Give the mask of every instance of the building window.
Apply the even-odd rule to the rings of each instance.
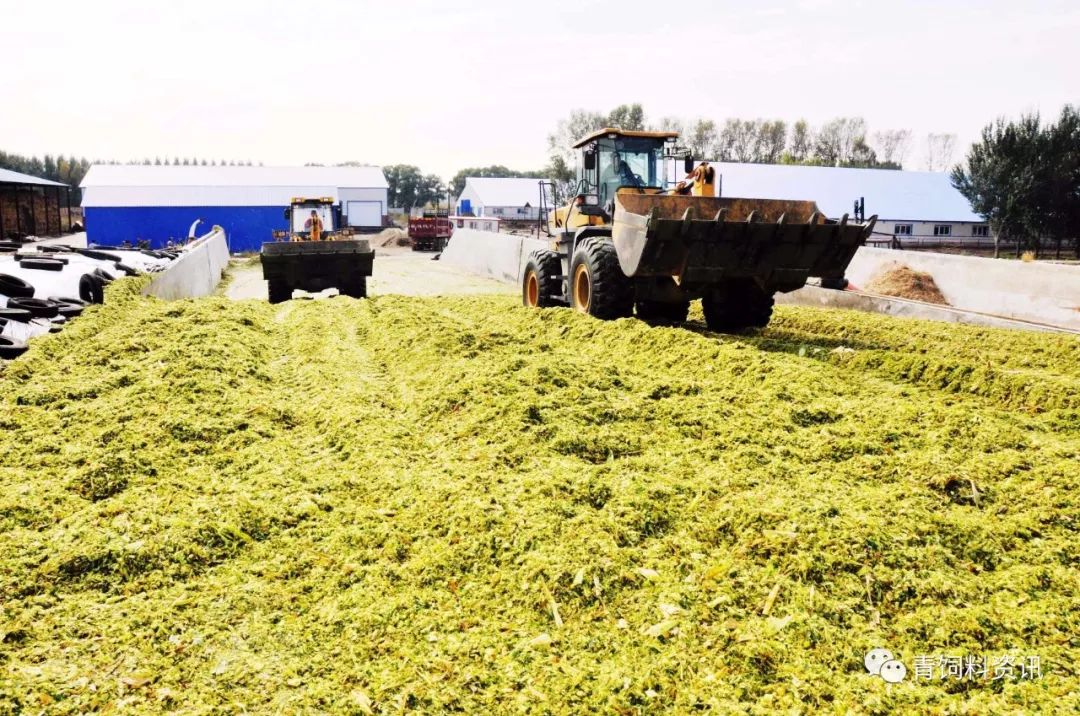
[[[491,214],[497,216],[502,215],[503,211],[502,208],[497,207],[493,207],[491,210]]]
[[[894,227],[894,235],[904,235],[909,236],[912,234],[913,224],[895,224]]]
[[[972,227],[972,235],[975,237],[989,237],[989,225],[977,225]]]
[[[934,236],[945,236],[943,237],[951,236],[952,225],[934,225]]]

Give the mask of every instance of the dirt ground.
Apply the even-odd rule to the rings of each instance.
[[[497,294],[516,294],[517,287],[493,280],[472,275],[432,259],[435,254],[398,247],[378,247],[376,251],[373,276],[368,279],[368,295],[382,295],[393,294],[418,296]],[[223,292],[230,300],[267,299],[267,286],[262,277],[261,267],[257,259],[251,260],[235,260],[231,262]],[[319,298],[337,295],[337,289],[330,289],[314,295]],[[297,290],[295,297],[311,295]]]

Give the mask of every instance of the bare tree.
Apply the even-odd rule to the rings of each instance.
[[[815,142],[815,157],[824,165],[839,166],[860,160],[865,153],[866,145],[866,124],[863,118],[837,118],[823,125],[817,134]]]
[[[887,130],[873,133],[872,145],[877,155],[878,160],[884,163],[902,166],[904,157],[907,153],[911,138],[911,130]]]
[[[599,113],[579,109],[571,112],[569,117],[559,121],[555,132],[548,136],[549,154],[553,156],[560,156],[567,165],[573,166],[575,153],[572,146],[583,137],[605,127],[608,117]]]
[[[758,121],[757,130],[756,155],[754,161],[762,163],[773,164],[778,163],[784,151],[786,143],[787,129],[786,123],[782,120],[766,121]]]
[[[795,161],[800,162],[808,158],[810,154],[814,140],[813,134],[808,124],[805,120],[801,119],[792,124],[791,135],[788,144],[788,149],[790,157]]]
[[[753,162],[756,156],[758,132],[758,122],[751,120],[727,119],[725,123],[719,144],[723,154],[717,158],[722,159],[733,159],[739,162]]]
[[[718,140],[718,134],[715,122],[711,120],[699,119],[683,134],[684,143],[690,150],[693,156],[705,159],[712,158],[715,153]]]
[[[950,166],[955,147],[956,135],[952,134],[938,134],[930,133],[927,137],[927,150],[926,159],[927,171],[946,171]]]
[[[678,132],[682,136],[687,135],[686,124],[681,118],[667,116],[660,119],[655,127],[659,131],[673,131]]]

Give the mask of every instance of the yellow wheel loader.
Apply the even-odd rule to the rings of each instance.
[[[876,217],[864,223],[826,219],[813,202],[714,197],[714,169],[705,164],[697,167],[687,151],[677,149],[678,132],[627,131],[607,128],[583,138],[574,148],[582,150],[577,184],[569,203],[549,211],[547,231],[553,240],[551,249],[532,252],[522,278],[523,304],[530,307],[565,305],[604,320],[636,315],[643,320],[671,323],[685,322],[691,300],[701,299],[708,328],[728,332],[767,325],[771,317],[774,293],[799,289],[812,276],[827,281],[840,281],[855,252],[871,233]],[[688,179],[666,188],[667,166],[681,159]]]

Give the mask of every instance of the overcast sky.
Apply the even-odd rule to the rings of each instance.
[[[663,116],[807,119],[814,125],[840,115],[865,117],[871,130],[908,128],[918,137],[908,169],[917,166],[927,132],[957,133],[960,154],[990,119],[1032,110],[1055,115],[1066,102],[1080,103],[1080,3],[1076,0],[859,2],[855,0],[708,0],[692,3],[627,0],[552,2],[388,0],[321,0],[315,3],[236,0],[157,2],[118,0],[0,0],[0,150],[29,154],[62,153],[123,160],[161,155],[260,160],[269,165],[353,160],[376,164],[410,163],[448,178],[460,168],[498,163],[520,169],[540,168],[546,161],[546,138],[559,119],[575,108],[603,111],[623,102],[642,102],[650,120]]]

